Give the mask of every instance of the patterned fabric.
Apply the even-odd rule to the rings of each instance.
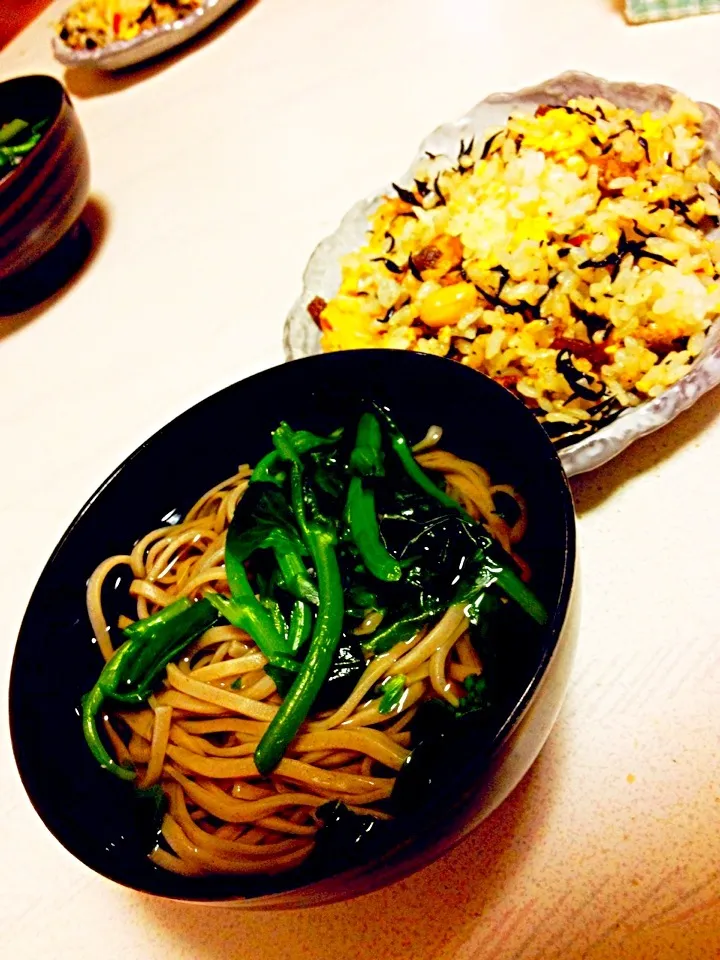
[[[688,16],[720,12],[720,0],[626,0],[626,17],[632,23],[642,23],[662,20],[677,19]]]

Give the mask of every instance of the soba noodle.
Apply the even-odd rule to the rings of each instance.
[[[213,626],[190,645],[178,661],[168,665],[164,683],[143,710],[119,710],[105,717],[105,731],[119,762],[135,766],[141,788],[161,784],[169,802],[162,826],[163,841],[149,856],[156,865],[183,875],[226,874],[272,874],[298,867],[312,851],[319,824],[315,811],[330,799],[342,800],[352,811],[387,819],[381,803],[390,796],[396,775],[413,748],[408,727],[421,701],[435,696],[457,705],[466,678],[483,670],[471,641],[462,604],[452,606],[432,625],[370,660],[350,696],[336,709],[315,714],[306,722],[271,775],[260,777],[252,755],[281,701],[273,681],[264,671],[266,659],[246,632],[233,626]],[[209,589],[227,594],[224,560],[225,533],[252,474],[249,466],[241,466],[237,473],[204,494],[178,525],[161,527],[145,535],[129,554],[110,557],[98,566],[87,584],[88,615],[105,661],[114,653],[102,603],[103,583],[120,565],[130,567],[133,579],[129,587],[140,620],[181,597],[200,598]],[[440,429],[432,427],[415,457],[422,466],[444,474],[448,491],[512,555],[526,575],[528,569],[514,551],[527,526],[524,500],[512,487],[493,484],[485,469],[432,446],[439,439]],[[389,713],[381,713],[377,687],[384,679],[405,676],[405,693]],[[492,497],[499,492],[513,497],[519,517],[510,527],[496,511]],[[370,634],[379,624],[372,614],[356,631]],[[120,628],[131,622],[122,617]]]

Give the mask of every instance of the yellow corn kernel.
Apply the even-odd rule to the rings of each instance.
[[[581,155],[573,154],[568,159],[566,162],[566,166],[569,171],[582,178],[588,171],[588,164]]]
[[[604,226],[603,232],[606,238],[608,248],[615,248],[617,245],[622,235],[621,231],[616,227],[610,224]]]
[[[655,119],[649,111],[645,111],[640,118],[640,125],[645,133],[650,138],[658,139],[662,136],[663,130],[663,120]]]
[[[538,242],[547,240],[551,226],[550,220],[544,216],[537,216],[535,217],[528,217],[521,221],[516,230],[515,235],[515,239],[519,242],[526,240]]]
[[[705,213],[705,202],[701,199],[699,199],[691,204],[688,209],[689,216],[697,221],[699,221]]]
[[[427,296],[420,304],[420,318],[423,323],[432,328],[437,328],[457,323],[467,313],[475,308],[478,297],[475,287],[471,283],[462,282],[442,288]]]

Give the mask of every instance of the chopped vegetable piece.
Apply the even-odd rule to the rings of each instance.
[[[400,675],[394,676],[385,683],[382,688],[382,695],[379,702],[378,709],[381,714],[388,714],[398,707],[403,697],[405,691],[406,679],[405,675]]]
[[[291,654],[298,653],[310,637],[312,630],[312,614],[311,609],[308,604],[298,599],[294,604],[292,609],[288,631],[288,643]]]
[[[298,676],[258,745],[254,756],[256,767],[261,774],[266,775],[274,769],[309,712],[329,672],[333,656],[341,637],[344,614],[344,602],[341,577],[335,548],[337,537],[333,524],[319,514],[314,495],[304,484],[304,467],[293,431],[284,422],[273,434],[274,444],[282,459],[288,463],[290,472],[292,508],[304,542],[310,553],[317,576],[319,600],[317,615],[308,653]]]
[[[173,660],[197,637],[206,631],[218,618],[213,605],[204,599],[194,604],[188,598],[181,598],[150,617],[132,624],[123,632],[126,639],[106,664],[92,690],[82,698],[82,725],[86,742],[101,766],[123,779],[135,779],[135,772],[122,766],[110,757],[97,729],[97,717],[106,700],[135,705],[144,703],[153,691],[167,664]]]
[[[42,119],[31,126],[27,121],[20,119],[15,119],[0,127],[0,170],[7,170],[18,165],[24,156],[30,153],[41,139],[42,132],[49,123],[49,119]]]
[[[364,563],[372,575],[383,581],[398,581],[402,574],[402,568],[381,541],[376,510],[374,493],[366,484],[364,478],[384,476],[381,429],[377,420],[372,414],[364,413],[360,419],[355,446],[350,457],[350,469],[357,473],[351,478],[348,492],[346,514],[351,536]]]
[[[244,630],[249,634],[266,657],[287,652],[288,647],[285,638],[278,632],[272,617],[252,593],[252,589],[247,581],[248,596],[238,599],[230,599],[218,593],[208,593],[205,598],[232,625]]]
[[[487,682],[485,676],[481,674],[471,674],[465,680],[463,684],[466,692],[454,709],[456,716],[462,716],[469,713],[486,709],[489,705]]]
[[[423,490],[445,505],[464,512],[460,504],[435,485],[430,478],[414,458],[411,447],[404,436],[397,427],[386,409],[377,407],[377,411],[384,421],[393,449],[409,477]]]

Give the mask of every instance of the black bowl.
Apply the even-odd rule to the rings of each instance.
[[[16,762],[29,797],[48,828],[69,851],[95,871],[132,888],[172,898],[214,901],[233,900],[254,907],[301,906],[355,895],[404,876],[444,850],[476,825],[514,788],[536,757],[557,714],[567,682],[577,622],[571,599],[575,566],[575,527],[572,500],[560,462],[547,436],[521,402],[491,380],[451,361],[407,352],[367,350],[315,356],[270,369],[227,388],[185,412],[141,446],[102,485],[76,517],[47,564],[33,593],[18,639],[10,683],[10,721]],[[389,404],[406,436],[419,440],[431,423],[443,425],[443,447],[486,466],[496,482],[513,483],[527,498],[530,521],[522,552],[534,569],[534,587],[553,615],[534,643],[515,649],[505,664],[510,678],[508,708],[488,739],[471,731],[462,751],[448,750],[437,789],[410,806],[370,861],[325,879],[302,872],[265,881],[254,878],[184,878],[156,869],[145,857],[151,846],[151,821],[128,785],[101,771],[84,744],[78,716],[79,699],[96,680],[101,663],[85,613],[85,582],[97,563],[111,554],[127,552],[136,540],[171,514],[188,510],[201,493],[234,472],[239,462],[254,462],[269,449],[269,432],[284,418],[294,426],[324,432],[337,426],[361,396]]]

